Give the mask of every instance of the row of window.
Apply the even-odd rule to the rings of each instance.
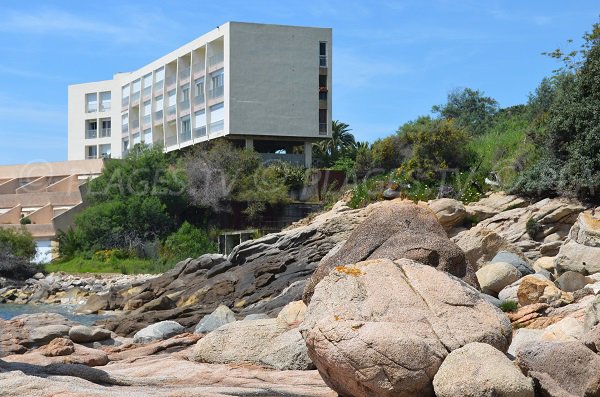
[[[85,147],[85,153],[86,159],[109,158],[112,156],[111,149],[111,144],[102,144],[100,145],[90,145]]]
[[[98,120],[94,119],[95,120],[86,120],[86,131],[85,138],[87,139],[106,138],[111,136],[111,119],[101,119],[100,122],[101,129],[98,128]]]
[[[103,112],[110,111],[111,107],[111,91],[96,93],[98,92],[91,93],[87,93],[85,102],[86,106],[86,113]]]

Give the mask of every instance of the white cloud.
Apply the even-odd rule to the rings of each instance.
[[[360,88],[370,86],[381,86],[386,85],[385,81],[387,77],[400,75],[408,73],[410,69],[406,64],[396,63],[373,58],[373,54],[367,54],[357,55],[348,51],[342,50],[336,47],[334,55],[334,64],[333,68],[334,84],[345,87],[354,88]]]

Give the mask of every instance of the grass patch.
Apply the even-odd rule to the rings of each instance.
[[[513,312],[517,311],[518,307],[518,303],[516,301],[510,300],[505,300],[507,301],[503,301],[500,305],[500,309],[504,312]]]
[[[82,273],[110,273],[133,274],[155,274],[162,273],[172,268],[175,264],[154,260],[132,258],[119,260],[104,261],[93,259],[87,259],[79,257],[75,257],[70,259],[55,261],[49,264],[45,265],[45,272],[56,272],[60,271],[73,274]]]

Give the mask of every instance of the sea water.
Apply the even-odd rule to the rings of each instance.
[[[0,304],[0,319],[8,320],[22,314],[47,313],[58,313],[75,322],[87,325],[91,325],[97,320],[109,317],[104,315],[86,315],[76,314],[75,311],[78,305],[40,304],[33,305],[29,304]]]

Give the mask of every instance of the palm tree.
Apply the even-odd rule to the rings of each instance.
[[[344,152],[352,149],[356,143],[354,135],[350,131],[349,125],[338,120],[332,120],[332,135],[330,139],[324,140],[315,145],[316,146],[315,155],[322,158],[320,159],[328,166],[332,165],[339,157]]]

